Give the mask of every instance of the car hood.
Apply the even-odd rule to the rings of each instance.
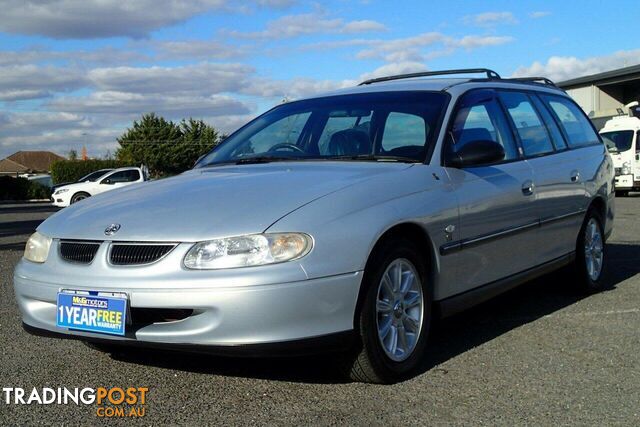
[[[192,242],[220,237],[262,232],[279,219],[300,207],[325,195],[385,173],[397,173],[413,165],[400,163],[346,162],[288,162],[253,165],[218,166],[193,170],[172,178],[137,184],[103,193],[77,203],[55,214],[41,224],[37,231],[54,238],[104,240]],[[122,226],[114,236],[105,236],[104,229],[114,222]]]

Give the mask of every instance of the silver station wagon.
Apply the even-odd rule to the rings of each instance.
[[[427,338],[433,318],[450,315],[535,277],[563,267],[574,270],[568,281],[583,292],[600,291],[605,263],[605,241],[612,231],[614,215],[614,169],[603,143],[585,114],[565,93],[545,78],[505,79],[487,68],[391,76],[364,82],[357,87],[279,105],[242,127],[181,175],[108,192],[77,203],[49,217],[28,240],[24,256],[14,271],[14,287],[26,330],[35,334],[82,339],[106,350],[134,345],[231,355],[283,355],[338,350],[352,380],[386,383],[402,380],[413,374],[428,348]]]

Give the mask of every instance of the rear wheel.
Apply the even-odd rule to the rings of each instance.
[[[402,238],[389,239],[375,254],[365,270],[363,281],[366,291],[365,297],[357,319],[360,338],[357,348],[347,360],[348,374],[352,380],[373,383],[392,383],[401,380],[415,371],[424,355],[431,316],[431,294],[426,282],[427,270],[424,257],[412,241]]]
[[[629,191],[624,190],[620,190],[615,192],[616,197],[628,197],[629,193]]]
[[[73,204],[79,201],[87,198],[91,196],[88,193],[84,192],[77,192],[79,193],[75,193],[72,197],[70,203]]]
[[[574,266],[575,273],[578,280],[576,284],[579,290],[584,292],[591,293],[597,292],[602,290],[604,286],[603,276],[606,265],[605,259],[606,251],[603,222],[600,214],[594,209],[590,209],[586,216],[578,238],[576,250],[576,260]]]

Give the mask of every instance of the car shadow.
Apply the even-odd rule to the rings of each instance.
[[[424,373],[446,361],[494,339],[509,331],[553,313],[590,296],[578,295],[570,286],[571,275],[555,272],[525,284],[494,299],[455,316],[435,322],[429,340],[429,351],[416,375]],[[231,358],[138,349],[110,354],[113,359],[124,362],[197,373],[305,383],[332,384],[347,382],[337,368],[335,355],[291,358]],[[608,264],[605,279],[606,291],[614,290],[621,282],[640,273],[640,245],[608,244]]]

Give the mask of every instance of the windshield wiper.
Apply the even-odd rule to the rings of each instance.
[[[266,156],[257,156],[255,157],[250,157],[242,158],[238,159],[232,162],[238,165],[243,164],[257,164],[274,162],[281,161],[295,161],[299,159],[288,157]]]
[[[420,163],[421,161],[413,158],[398,156],[381,155],[365,154],[360,155],[356,155],[336,156],[325,157],[324,159],[337,160],[352,160],[375,161],[381,161],[383,162],[388,161],[392,162],[415,163]]]

